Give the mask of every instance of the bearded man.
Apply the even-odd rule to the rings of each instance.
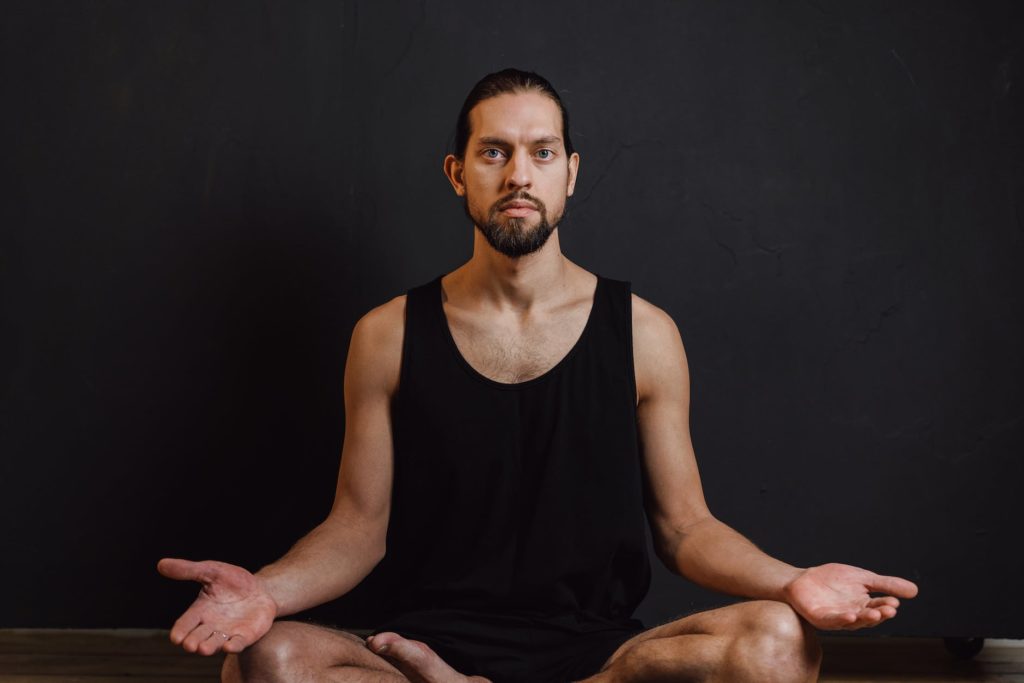
[[[636,681],[816,681],[822,657],[815,629],[854,629],[876,625],[895,616],[900,600],[918,593],[912,582],[836,562],[802,569],[770,557],[708,511],[689,434],[689,375],[678,327],[666,312],[632,292],[629,282],[594,274],[567,259],[559,249],[558,226],[576,183],[580,159],[570,140],[568,114],[552,84],[535,73],[508,69],[486,76],[470,91],[458,118],[454,152],[444,159],[444,171],[475,227],[472,259],[368,312],[354,327],[344,374],[346,428],[334,506],[327,518],[279,560],[255,573],[225,563],[164,558],[157,567],[165,576],[202,582],[200,596],[172,627],[171,641],[205,655],[226,651],[222,679],[228,681],[355,681],[593,683]],[[644,536],[648,519],[658,558],[672,571],[707,588],[749,600],[693,614],[648,629],[632,614],[649,587],[650,567]],[[382,587],[378,627],[370,638],[313,624],[279,619],[345,595],[372,573]]]

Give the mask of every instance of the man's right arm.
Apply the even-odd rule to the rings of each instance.
[[[398,385],[404,329],[405,295],[372,309],[358,321],[353,331],[344,373],[345,432],[334,503],[327,518],[299,541],[280,559],[258,571],[256,575],[277,605],[277,617],[289,615],[340,597],[360,583],[384,557],[390,506],[393,469],[391,402]]]

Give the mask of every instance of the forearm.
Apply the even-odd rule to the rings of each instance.
[[[730,527],[713,517],[708,518],[673,533],[662,558],[670,570],[683,576],[705,588],[732,595],[751,598],[785,601],[783,588],[803,570],[771,557],[757,548],[754,544]]]
[[[281,559],[259,570],[256,574],[277,604],[279,617],[293,614],[340,597],[358,585],[383,558],[384,548],[378,534],[371,533],[369,525],[341,517],[331,516],[298,541]]]

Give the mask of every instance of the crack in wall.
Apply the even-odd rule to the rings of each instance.
[[[647,144],[660,144],[662,140],[655,138],[649,139],[641,139],[636,141],[619,143],[615,148],[609,160],[602,169],[597,178],[589,189],[587,194],[575,206],[575,211],[579,211],[585,205],[608,174],[623,150],[630,150],[636,147]]]

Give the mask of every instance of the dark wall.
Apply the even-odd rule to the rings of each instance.
[[[154,566],[160,556],[219,559],[256,569],[278,557],[330,510],[344,429],[342,374],[351,328],[363,312],[468,259],[473,233],[440,168],[461,100],[479,76],[509,65],[540,71],[559,88],[573,116],[572,135],[583,157],[579,184],[560,232],[565,254],[591,271],[633,281],[634,291],[668,311],[680,326],[692,370],[692,431],[711,510],[772,554],[800,566],[839,560],[917,581],[921,595],[871,634],[1024,636],[1020,503],[1024,433],[1022,387],[1024,212],[1024,13],[1016,2],[705,2],[595,3],[307,2],[8,2],[2,23],[4,181],[0,241],[0,412],[1,626],[169,627],[197,590],[159,577]],[[649,624],[732,600],[660,571],[639,616]],[[344,624],[356,619],[342,603],[314,613]]]

